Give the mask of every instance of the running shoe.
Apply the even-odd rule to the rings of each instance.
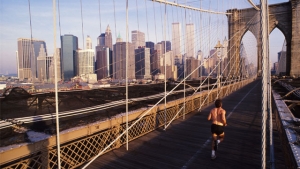
[[[212,155],[211,157],[211,161],[212,160],[216,159],[216,155]]]

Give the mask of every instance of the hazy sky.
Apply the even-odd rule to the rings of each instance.
[[[16,62],[17,38],[30,38],[31,36],[35,39],[44,40],[46,43],[48,55],[53,55],[54,47],[53,6],[52,0],[30,0],[30,6],[28,1],[20,0],[0,0],[0,73],[16,73],[17,67]],[[83,39],[88,35],[93,39],[93,46],[97,46],[97,37],[104,32],[107,25],[111,27],[114,42],[119,33],[125,42],[126,38],[126,0],[82,0],[82,7],[80,0],[57,0],[57,6],[59,5],[59,11],[57,7],[57,16],[56,35],[57,42],[55,47],[60,47],[59,36],[66,34],[72,34],[78,37],[79,48],[83,48]],[[167,6],[167,21],[166,40],[171,40],[171,22],[189,23],[193,23],[200,26],[195,26],[196,39],[195,46],[203,46],[203,51],[208,53],[208,49],[213,48],[217,41],[227,37],[227,17],[223,15],[209,14],[203,12],[201,16],[198,12]],[[165,39],[164,32],[164,5],[147,0],[129,0],[129,31],[135,30],[139,30],[145,33],[146,41],[160,42]],[[195,7],[217,11],[224,11],[231,8],[249,8],[250,6],[247,0],[202,0],[201,5],[199,0],[178,0],[178,3],[190,5]],[[272,62],[274,62],[278,52],[281,50],[284,39],[283,34],[276,28],[270,36],[271,58]],[[256,50],[256,42],[254,36],[249,33],[246,33],[243,40],[246,47],[247,54],[250,55]],[[288,0],[269,0],[269,3],[276,3],[285,2]],[[256,62],[256,58],[251,57],[249,61]],[[31,27],[30,20],[29,5],[31,14]],[[253,0],[257,5],[259,0]],[[81,19],[81,8],[82,14],[83,22]],[[131,36],[129,36],[129,41],[131,41]],[[199,20],[202,16],[202,21]]]

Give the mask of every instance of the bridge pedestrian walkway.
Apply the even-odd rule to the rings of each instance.
[[[211,144],[210,121],[207,121],[207,117],[210,110],[214,105],[206,106],[199,112],[194,112],[187,115],[185,119],[179,119],[172,123],[167,130],[160,129],[156,130],[129,143],[129,149],[127,152],[125,144],[118,149],[109,152],[101,156],[86,168],[93,169],[146,169],[150,168],[157,169],[228,169],[238,168],[249,169],[261,168],[261,80],[256,80],[223,99],[223,107],[227,112],[227,117],[228,125],[225,129],[225,138],[224,142],[220,143],[218,151],[216,152],[217,158],[211,161]],[[283,154],[281,150],[278,136],[275,128],[274,136],[275,162],[276,168],[285,168]],[[269,150],[267,150],[267,161],[269,161],[268,155]]]

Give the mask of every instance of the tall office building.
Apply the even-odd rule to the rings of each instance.
[[[188,24],[186,24],[186,37],[185,48],[185,52],[187,57],[194,57],[195,59],[195,35],[194,24],[192,23]]]
[[[44,47],[44,49],[47,56],[46,44],[44,41],[40,40],[24,38],[18,38],[18,66],[19,78],[21,81],[25,79],[30,79],[34,82],[37,76],[37,57],[38,57],[41,46],[42,44]]]
[[[45,82],[47,79],[47,72],[46,57],[47,57],[46,54],[45,49],[43,43],[40,48],[39,54],[37,58],[37,69],[38,75],[37,77],[40,82]]]
[[[132,31],[132,44],[134,47],[134,49],[138,49],[136,48],[141,47],[145,46],[145,35],[144,33],[137,30],[133,30],[135,31]]]
[[[95,70],[95,56],[93,48],[92,50],[91,40],[88,35],[88,37],[86,40],[86,44],[90,44],[86,46],[86,49],[82,50],[77,50],[76,52],[77,70],[77,74],[78,76],[90,74],[94,74]]]
[[[226,37],[225,37],[223,41],[222,47],[223,45],[222,52],[222,60],[226,59],[228,55],[228,41]]]
[[[18,51],[16,51],[16,56],[17,70],[17,76],[20,80],[19,64]]]
[[[166,41],[166,44],[165,41],[161,41],[162,48],[161,52],[162,50],[162,54],[164,54],[166,52],[171,51],[172,47],[171,49],[171,42],[170,41]]]
[[[173,51],[174,57],[178,58],[179,63],[181,64],[182,62],[181,45],[181,24],[179,23],[172,23],[172,37]]]
[[[131,43],[127,42],[117,42],[117,43],[113,45],[113,78],[116,79],[125,79],[126,77],[126,43],[128,43],[128,78],[131,79],[135,79],[135,62],[134,47]]]
[[[154,62],[154,58],[155,54],[154,56],[155,45],[154,42],[149,41],[147,42],[146,43],[146,47],[150,49],[150,71],[151,75],[154,70],[153,68],[154,64],[153,66]]]
[[[105,47],[105,33],[102,33],[97,39],[97,46],[100,46],[101,48]]]
[[[191,80],[198,79],[199,77],[199,72],[198,70],[194,71],[199,65],[200,60],[199,62],[199,60],[194,58],[195,57],[188,57],[186,60],[186,75],[187,77],[190,73],[191,74],[188,79]]]
[[[150,48],[140,47],[137,49],[135,49],[135,73],[136,79],[151,79],[150,68]]]
[[[116,40],[116,44],[118,42],[123,42],[123,40],[120,34],[119,34]]]
[[[53,56],[46,56],[46,79],[48,83],[50,79],[50,70],[49,69],[51,65],[52,61],[54,61],[54,60]]]
[[[108,25],[105,32],[105,47],[107,47],[111,49],[111,51],[113,47],[112,42],[112,37],[111,30],[109,26],[110,25]]]
[[[103,32],[98,38],[98,43],[96,47],[96,68],[95,72],[97,75],[97,79],[101,79],[109,77],[112,77],[112,53],[112,36],[111,31],[109,25],[108,25],[106,30],[104,34]]]
[[[200,68],[198,70],[199,77],[203,75],[204,69],[203,71],[204,67],[202,63],[203,63],[203,52],[200,50],[198,50],[196,59],[198,60],[200,65],[202,64],[202,66],[200,66]]]
[[[88,37],[87,35],[86,44],[86,49],[92,49],[92,40],[89,35]]]
[[[164,54],[163,55],[160,59],[160,69],[161,73],[165,74],[166,76],[166,78],[172,78],[176,79],[177,77],[177,68],[174,64],[173,53],[172,51],[169,51]],[[165,64],[166,66],[166,73],[165,70]],[[176,74],[176,78],[175,76]]]
[[[95,59],[94,50],[92,49],[86,49],[84,50],[78,50],[76,51],[77,69],[77,75],[79,76],[88,74],[92,74],[96,71],[94,69]]]
[[[159,66],[160,62],[160,54],[159,56],[160,51],[158,50],[154,50],[153,56],[151,60],[149,61],[151,61],[150,65],[151,75],[154,75],[161,72],[160,69],[160,64]]]
[[[56,61],[57,67],[56,65],[57,72],[56,70],[57,74],[57,81],[60,81],[61,79],[61,60],[60,58],[61,48],[57,48],[54,55],[53,55],[49,68],[49,81],[54,83],[55,77],[55,64],[54,66],[55,62],[54,57],[56,57]],[[49,57],[51,57],[50,55]]]
[[[98,47],[97,45],[96,49],[97,53],[96,54],[96,67],[97,67],[95,72],[96,72],[98,80],[109,77],[112,77],[113,72],[112,67],[113,69],[112,60],[112,51],[111,49],[107,47],[103,47],[102,49],[97,49]]]
[[[221,54],[222,52],[222,59],[221,70],[222,70],[226,67],[229,62],[228,53],[228,41],[226,37],[225,37],[223,41],[223,45],[222,43],[223,48],[220,50],[222,50]],[[227,76],[229,71],[228,66],[226,70],[224,70],[223,75]]]
[[[78,48],[78,39],[77,37],[70,34],[66,34],[66,35],[61,36],[61,65],[62,79],[65,81],[67,81],[77,75],[77,68],[76,55],[76,51]]]
[[[155,46],[154,42],[148,41],[144,44],[146,44],[146,47],[150,49],[150,55],[153,54],[154,48],[155,50]]]

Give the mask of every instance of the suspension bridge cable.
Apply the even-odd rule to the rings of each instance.
[[[80,0],[81,14],[81,19],[82,33],[82,39],[83,49],[85,49],[84,42],[84,36],[83,23],[83,15],[82,4],[82,0]],[[77,71],[77,73],[78,73],[78,72]]]
[[[129,135],[128,122],[128,102],[129,104],[128,97],[129,99],[128,94],[128,61],[129,57],[128,54],[129,42],[128,44],[129,39],[128,34],[129,34],[128,25],[128,0],[126,0],[126,43],[125,41],[126,45],[126,61],[125,65],[126,69],[126,79],[125,83],[126,87],[126,150],[128,150]]]
[[[57,157],[58,169],[61,169],[61,165],[60,150],[60,133],[59,126],[60,126],[59,122],[59,118],[58,95],[57,77],[57,60],[56,43],[56,0],[53,0],[53,24],[54,36],[53,34],[54,40],[54,72],[55,80],[54,78],[55,86],[55,101],[56,119],[56,133]],[[59,1],[58,4],[59,6]],[[60,25],[59,26],[60,28]]]
[[[164,58],[164,78],[165,92],[164,107],[164,120],[166,125],[166,112],[167,114],[166,109],[167,98],[166,96],[167,92],[166,85],[166,78],[167,74],[166,69],[167,71],[166,66],[166,50],[167,46],[166,35],[166,9],[167,11],[166,7],[166,3],[165,5],[164,20],[164,56],[163,54]],[[166,129],[166,126],[165,127]]]
[[[184,5],[179,4],[174,2],[175,3],[164,0],[153,0],[151,1],[155,1],[161,3],[162,3],[173,6],[177,6],[188,9],[199,11],[210,13],[217,14],[230,14],[232,13],[227,13],[212,11],[209,9],[210,10],[200,9],[193,7],[187,6],[186,4]]]
[[[101,10],[100,1],[102,0],[98,0],[98,4],[99,4],[98,8],[99,16],[99,22],[100,30],[100,34],[102,32],[101,27],[102,27],[101,24]]]
[[[269,130],[270,150],[270,167],[271,169],[275,169],[274,156],[274,149],[273,132],[273,125],[272,108],[272,96],[271,75],[271,71],[268,71],[268,105],[269,123]],[[268,36],[267,35],[268,40],[267,38],[268,48],[267,50],[268,62],[268,69],[266,70],[271,70],[270,67],[270,50],[269,52],[270,47],[269,36]],[[270,30],[269,29],[269,14],[267,14],[267,31],[268,35],[269,35]],[[265,2],[267,3],[266,7],[266,11],[270,11],[269,10],[268,0]]]
[[[30,27],[30,46],[29,44],[30,49],[27,51],[29,51],[29,55],[30,57],[28,63],[28,65],[26,65],[26,68],[29,67],[31,68],[31,78],[34,84],[35,81],[36,75],[36,68],[33,69],[32,67],[35,66],[35,55],[34,51],[32,47],[33,39],[32,32],[32,28],[31,13],[31,9],[30,0],[28,0],[29,15]],[[28,77],[30,77],[29,74]]]
[[[147,1],[145,0],[146,16],[146,21],[148,21],[148,11],[147,5]],[[150,41],[149,36],[149,29],[148,22],[147,23],[147,33],[148,41]],[[151,50],[150,51],[151,53]]]

